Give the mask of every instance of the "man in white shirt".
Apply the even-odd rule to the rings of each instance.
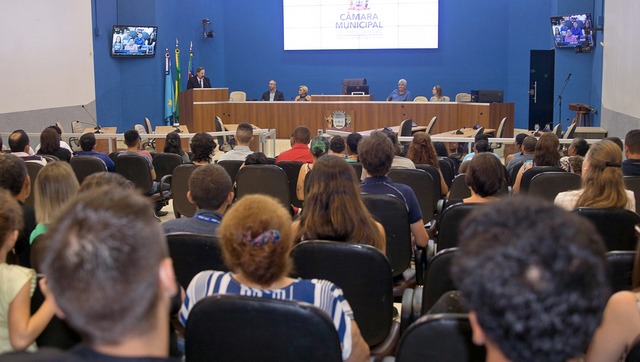
[[[31,162],[40,164],[44,167],[47,163],[46,160],[40,156],[33,154],[35,153],[30,152],[31,150],[29,143],[29,138],[24,130],[15,130],[9,137],[9,146],[12,154],[22,159],[26,162]]]
[[[236,146],[231,150],[223,154],[217,161],[230,160],[239,160],[244,161],[248,155],[252,154],[253,152],[249,147],[249,146],[253,139],[253,127],[250,123],[243,122],[238,125],[234,138],[236,142]]]

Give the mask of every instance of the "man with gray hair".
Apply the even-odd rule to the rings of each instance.
[[[400,79],[398,82],[398,88],[392,91],[390,95],[388,96],[386,100],[389,101],[412,101],[411,94],[406,88],[407,82],[405,79]]]

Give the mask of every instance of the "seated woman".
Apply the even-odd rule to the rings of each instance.
[[[182,149],[181,139],[180,134],[174,131],[167,134],[166,137],[163,153],[173,153],[177,154],[182,157],[184,163],[190,163],[191,161],[187,153]]]
[[[316,239],[366,244],[375,247],[385,253],[386,249],[385,231],[381,224],[374,220],[362,201],[359,188],[359,181],[352,166],[339,158],[328,155],[319,158],[314,165],[314,170],[310,175],[309,189],[300,220],[294,222],[291,226],[295,242],[307,239]]]
[[[316,136],[311,140],[310,147],[310,151],[313,157],[314,161],[320,157],[327,154],[329,150],[329,143],[324,137],[320,136]],[[311,171],[313,167],[313,163],[305,163],[300,167],[299,174],[296,187],[296,195],[299,200],[304,200],[305,197],[304,192],[304,187],[305,181],[307,174]]]
[[[560,167],[560,159],[561,157],[559,151],[559,140],[556,134],[552,132],[546,132],[541,135],[536,144],[535,148],[533,161],[526,161],[517,174],[516,179],[513,185],[513,193],[519,193],[522,176],[527,170],[535,166],[551,166]]]
[[[430,135],[424,132],[416,132],[407,152],[407,158],[411,160],[415,164],[428,164],[434,166],[440,172],[440,182],[442,195],[446,195],[448,192],[448,187],[441,172],[437,154],[435,149],[431,141]]]
[[[583,161],[582,168],[582,189],[562,192],[556,196],[554,203],[566,209],[571,210],[580,207],[611,208],[624,208],[635,212],[635,199],[633,191],[625,190],[621,168],[622,156],[617,145],[609,140],[603,140],[591,146]]]
[[[40,148],[37,153],[41,155],[51,155],[57,157],[59,160],[69,162],[72,156],[71,152],[64,148],[60,147],[60,143],[61,139],[59,134],[57,133],[55,129],[51,127],[46,127],[42,132],[40,138]]]
[[[506,182],[506,178],[504,172],[504,168],[500,160],[488,153],[479,153],[474,158],[467,162],[467,169],[465,173],[465,182],[471,193],[471,196],[464,199],[451,199],[446,202],[446,207],[458,203],[484,203],[498,200],[497,196],[498,192],[504,188]]]
[[[296,95],[295,101],[311,101],[311,97],[312,96],[308,95],[308,87],[304,85],[300,85],[298,91],[299,95],[297,97]]]
[[[432,90],[433,95],[430,99],[431,102],[445,102],[449,100],[443,96],[443,92],[441,86],[439,85],[435,85]]]
[[[208,296],[216,294],[237,294],[272,299],[292,300],[309,303],[325,311],[333,321],[341,341],[343,360],[352,361],[364,361],[369,359],[369,350],[353,317],[353,313],[349,304],[344,298],[342,290],[329,281],[319,280],[294,279],[287,277],[291,268],[290,252],[293,242],[289,212],[276,199],[263,195],[255,195],[244,196],[226,213],[218,230],[225,264],[232,272],[204,271],[196,275],[188,286],[185,299],[180,312],[180,321],[185,326],[191,310],[198,301]],[[295,343],[295,341],[283,341],[283,343]]]

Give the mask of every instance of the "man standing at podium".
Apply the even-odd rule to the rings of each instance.
[[[188,80],[187,89],[198,88],[211,88],[211,84],[209,78],[205,77],[205,69],[202,67],[198,67],[196,70],[196,76],[191,78]]]
[[[263,93],[262,100],[263,101],[284,101],[284,97],[283,92],[276,89],[277,84],[275,80],[270,80],[269,85],[268,83],[269,90]]]

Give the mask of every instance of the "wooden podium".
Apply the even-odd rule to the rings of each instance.
[[[189,139],[181,134],[189,133],[188,127],[185,125],[180,125],[179,127],[180,131],[182,148],[185,152],[189,151]],[[171,132],[175,131],[175,127],[171,126],[156,126],[155,131],[155,135],[165,135]],[[166,136],[165,138],[156,138],[156,152],[163,152],[166,140]]]
[[[202,107],[195,107],[194,103],[205,102],[214,102],[229,101],[229,95],[228,88],[193,88],[182,92],[179,95],[179,112],[180,110],[179,120],[182,125],[186,125],[189,129],[196,130],[201,128],[195,126],[195,120],[201,120],[203,116],[201,113],[202,111]],[[213,130],[213,118],[210,128]]]
[[[115,138],[109,139],[103,139],[97,138],[96,143],[95,150],[98,152],[102,152],[108,154],[110,153],[109,146],[109,142],[111,142],[111,152],[117,151],[117,146]],[[116,134],[117,130],[117,127],[102,127],[100,131],[104,134]],[[91,133],[95,133],[95,128],[85,128],[82,134]]]

